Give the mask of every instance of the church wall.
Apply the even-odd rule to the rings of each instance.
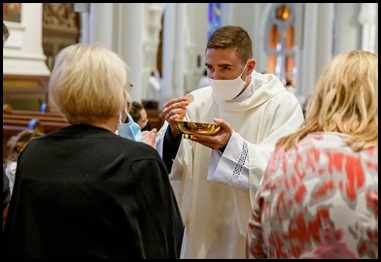
[[[90,43],[95,39],[109,46],[114,51],[123,57],[131,67],[130,76],[135,86],[132,92],[133,99],[142,100],[146,94],[146,80],[151,69],[156,66],[158,45],[156,41],[161,25],[157,18],[154,23],[150,11],[162,8],[165,15],[169,16],[165,30],[163,42],[167,42],[167,47],[163,47],[162,60],[163,88],[168,89],[161,92],[161,105],[169,99],[193,90],[202,74],[205,62],[204,57],[208,26],[207,15],[208,3],[197,3],[180,4],[176,3],[148,4],[131,4],[111,3],[107,5],[113,5],[112,12],[104,13],[110,9],[97,8],[98,4],[90,3],[86,9],[81,15],[81,34],[78,40]],[[334,8],[334,24],[332,31],[333,36],[332,47],[325,43],[324,35],[330,35],[322,27],[330,28],[325,19],[327,10],[331,10],[330,4],[323,7],[322,4],[305,4],[303,11],[316,15],[316,19],[308,19],[304,16],[301,20],[303,30],[297,43],[303,43],[303,48],[300,52],[304,59],[300,65],[312,69],[300,75],[303,79],[303,96],[312,89],[317,78],[330,56],[346,50],[355,49],[361,49],[362,28],[358,21],[361,3],[341,4],[335,3]],[[5,88],[2,93],[9,98],[11,93],[13,98],[22,95],[25,90],[19,89],[15,93],[7,75],[17,74],[19,79],[24,77],[31,86],[38,86],[42,91],[46,86],[46,82],[50,72],[45,64],[45,59],[52,59],[42,54],[41,25],[35,18],[37,13],[38,4],[23,4],[24,10],[23,15],[25,19],[34,19],[32,23],[26,22],[19,25],[11,23],[11,37],[4,50],[3,57],[4,73],[3,84]],[[262,72],[266,69],[267,56],[264,50],[264,25],[271,3],[260,3],[244,4],[222,3],[221,25],[232,24],[243,26],[249,33],[253,40],[254,57],[257,62],[256,70]],[[25,92],[25,97],[29,97],[34,101],[32,107],[35,108],[39,101],[45,99],[45,93]],[[26,53],[31,56],[20,57],[17,65],[9,61],[9,57],[16,57]],[[129,19],[126,14],[137,15],[143,14],[143,23],[139,22],[139,18]],[[26,70],[31,64],[31,60],[40,65],[32,70]],[[102,22],[105,15],[112,21],[107,26]],[[40,79],[28,79],[29,75],[44,76]],[[316,10],[311,5],[321,5]],[[30,44],[24,46],[25,41]],[[28,104],[23,100],[21,104]],[[144,10],[137,12],[133,10]]]

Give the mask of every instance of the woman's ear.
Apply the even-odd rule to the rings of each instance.
[[[122,107],[121,112],[120,111],[119,116],[121,123],[126,123],[127,118],[127,114],[128,110],[127,111],[127,106],[126,102],[125,102]]]

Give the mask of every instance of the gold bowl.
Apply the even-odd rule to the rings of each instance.
[[[176,124],[179,131],[183,134],[184,134],[184,138],[192,138],[192,135],[195,134],[210,135],[214,135],[220,132],[221,126],[217,124],[209,123],[192,122],[188,121],[176,121]]]

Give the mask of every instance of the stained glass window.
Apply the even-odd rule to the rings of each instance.
[[[207,33],[208,39],[212,33],[221,26],[221,3],[209,3],[208,6],[208,31]]]

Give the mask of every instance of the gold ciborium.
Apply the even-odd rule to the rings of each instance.
[[[221,127],[220,125],[211,123],[205,123],[186,121],[176,121],[176,124],[179,131],[183,134],[184,134],[184,138],[191,139],[193,134],[212,135],[216,134],[220,131]]]

